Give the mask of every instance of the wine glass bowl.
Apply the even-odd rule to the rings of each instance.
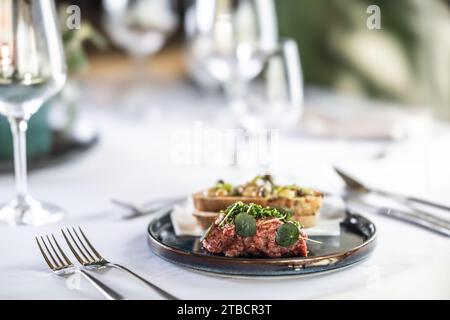
[[[16,198],[8,204],[0,208],[0,220],[12,225],[42,225],[60,220],[63,216],[61,210],[53,205],[41,203],[35,200],[28,194],[27,177],[26,144],[26,133],[29,119],[37,112],[44,102],[59,91],[64,85],[66,78],[66,68],[60,33],[57,22],[54,0],[41,0],[37,1],[23,0],[0,0],[0,65],[0,113],[9,120],[13,137],[15,174],[16,182]]]
[[[271,48],[276,41],[276,20],[271,0],[215,0],[211,1],[197,0],[196,5],[198,13],[197,19],[200,26],[199,35],[193,39],[193,47],[201,47],[203,54],[202,60],[210,74],[225,86],[236,82],[247,81],[255,76],[261,71],[265,58],[265,50]]]
[[[286,39],[281,41],[277,48],[268,54],[260,73],[251,80],[245,83],[245,89],[239,94],[234,95],[231,104],[232,110],[241,126],[250,133],[254,133],[263,130],[279,129],[286,130],[299,121],[303,111],[303,101],[304,97],[302,72],[297,44],[294,40]]]
[[[162,49],[170,37],[177,29],[179,20],[173,0],[103,0],[104,15],[103,22],[105,30],[114,44],[127,52],[132,57],[132,68],[130,74],[124,77],[123,81],[119,81],[120,89],[114,100],[114,104],[121,115],[137,120],[144,118],[150,107],[148,96],[158,93],[152,90],[148,83],[153,82],[157,79],[147,74],[147,60]]]
[[[5,10],[2,14],[3,19],[2,32],[0,39],[0,113],[7,117],[28,118],[36,112],[42,103],[62,88],[66,79],[65,62],[55,19],[50,10],[53,6],[52,1],[39,1],[35,4],[29,4],[25,1],[2,0],[2,5]],[[51,39],[47,34],[55,34]],[[17,12],[11,12],[14,7]]]
[[[263,65],[261,72],[252,79],[241,84],[240,88],[230,95],[230,106],[236,120],[245,132],[244,139],[252,145],[254,149],[246,147],[238,149],[237,153],[245,153],[238,158],[250,158],[257,164],[260,174],[273,173],[277,162],[277,137],[293,128],[294,124],[298,124],[303,111],[303,80],[299,54],[296,42],[292,40],[282,40],[273,52],[267,52],[267,57]],[[252,150],[249,155],[247,149]]]
[[[172,7],[171,1],[165,0],[103,0],[103,4],[105,11],[104,23],[107,31],[113,42],[125,49],[134,56],[139,57],[143,57],[154,54],[160,50],[164,45],[167,39],[175,30],[178,24],[178,18]]]
[[[206,67],[210,74],[226,86],[228,86],[235,81],[247,81],[252,79],[259,73],[261,72],[265,58],[264,52],[257,50],[251,43],[241,43],[236,46],[235,50],[232,54],[224,52],[222,52],[216,48],[210,48],[206,63]]]
[[[295,108],[286,108],[285,102],[288,91],[278,90],[274,84],[267,85],[263,80],[268,79],[266,69],[274,69],[274,60],[273,56],[279,46],[278,27],[277,18],[274,0],[196,0],[188,12],[187,19],[187,34],[190,40],[190,58],[193,71],[197,71],[196,77],[202,81],[200,70],[217,81],[222,87],[226,95],[230,109],[235,115],[236,122],[242,130],[236,130],[233,141],[232,166],[240,167],[240,159],[247,158],[248,151],[255,148],[249,148],[248,141],[256,140],[256,135],[268,125],[272,127],[280,123],[276,119],[286,120]],[[270,134],[268,132],[266,141],[270,142]],[[270,87],[270,92],[264,91]],[[242,157],[242,151],[247,154]],[[270,98],[270,102],[263,99]]]

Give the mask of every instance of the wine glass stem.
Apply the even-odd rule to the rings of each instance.
[[[241,79],[235,79],[235,81],[231,81],[223,85],[223,87],[226,97],[229,111],[233,108],[233,104],[238,103],[243,103],[245,94],[247,89],[247,85],[245,81]],[[247,143],[251,141],[248,130],[242,126],[238,126],[233,141],[232,166],[238,169],[241,165],[240,160],[240,151],[241,135],[244,136]],[[242,135],[241,129],[244,131]]]
[[[28,126],[28,121],[21,118],[9,118],[13,138],[14,156],[14,162],[15,172],[16,186],[17,200],[19,205],[24,205],[27,201],[28,190],[27,179],[27,168],[26,145],[26,134]]]
[[[262,130],[261,134],[263,134],[263,146],[259,147],[263,150],[259,150],[259,160],[258,158],[259,166],[259,171],[261,175],[264,174],[271,174],[272,168],[272,130],[268,129],[264,129],[266,130]]]
[[[134,58],[134,66],[135,70],[134,79],[135,83],[134,84],[136,87],[143,86],[143,85],[147,79],[146,78],[147,58],[147,56],[143,55],[136,55]]]

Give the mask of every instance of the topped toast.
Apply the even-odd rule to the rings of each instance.
[[[272,176],[267,175],[263,176],[258,176],[246,184],[236,186],[220,181],[213,187],[193,195],[194,204],[197,212],[218,213],[236,202],[242,202],[248,204],[252,203],[266,207],[279,208],[285,209],[292,212],[292,218],[296,221],[300,222],[304,227],[311,227],[316,225],[317,220],[322,204],[323,194],[317,191],[295,185],[281,186],[274,183]],[[211,215],[211,219],[215,218]]]

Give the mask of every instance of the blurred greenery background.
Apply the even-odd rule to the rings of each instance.
[[[450,48],[449,44],[450,34],[450,2],[446,0],[308,0],[277,0],[277,4],[280,26],[282,35],[294,37],[298,42],[301,50],[306,82],[345,91],[374,98],[393,100],[405,103],[434,103],[443,104],[448,114],[450,94]],[[366,23],[367,19],[370,15],[366,9],[371,5],[378,5],[381,10],[381,30],[368,30]],[[442,101],[433,101],[432,86],[441,87]]]

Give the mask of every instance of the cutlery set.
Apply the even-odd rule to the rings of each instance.
[[[36,237],[36,241],[39,249],[45,261],[49,267],[57,276],[66,277],[75,274],[79,274],[85,278],[106,298],[110,300],[125,300],[123,296],[90,274],[92,272],[104,269],[111,268],[119,270],[139,280],[146,285],[157,292],[163,298],[171,300],[177,300],[177,298],[129,269],[121,265],[109,262],[96,250],[80,227],[78,227],[78,231],[76,228],[61,230],[63,236],[70,250],[81,266],[74,265],[64,252],[53,234],[44,236]]]
[[[397,194],[390,193],[382,190],[373,189],[366,186],[340,169],[335,167],[334,169],[337,174],[341,177],[345,184],[349,193],[344,198],[348,206],[352,209],[357,210],[357,208],[361,208],[382,215],[386,216],[412,224],[416,225],[445,236],[450,237],[450,219],[444,219],[432,214],[415,209],[412,204],[414,203],[424,205],[446,211],[450,211],[450,207],[414,197],[409,197]],[[360,195],[372,193],[384,196],[405,204],[413,210],[411,212],[392,208],[379,207],[367,204],[356,204],[352,203],[350,204],[348,200],[352,194]]]
[[[169,198],[156,199],[148,202],[142,205],[136,205],[128,201],[112,198],[111,201],[116,206],[126,209],[129,213],[120,217],[124,220],[130,220],[157,213],[163,210],[170,209],[176,204],[181,203],[186,200],[186,197],[175,197]]]
[[[345,173],[341,170],[335,167],[334,169],[336,173],[340,176],[345,183],[347,188],[354,191],[361,193],[373,193],[389,197],[403,203],[409,203],[411,202],[426,205],[440,209],[450,211],[450,207],[440,204],[435,203],[427,200],[421,199],[414,197],[410,197],[392,193],[377,189],[369,188],[358,181],[354,178]]]

